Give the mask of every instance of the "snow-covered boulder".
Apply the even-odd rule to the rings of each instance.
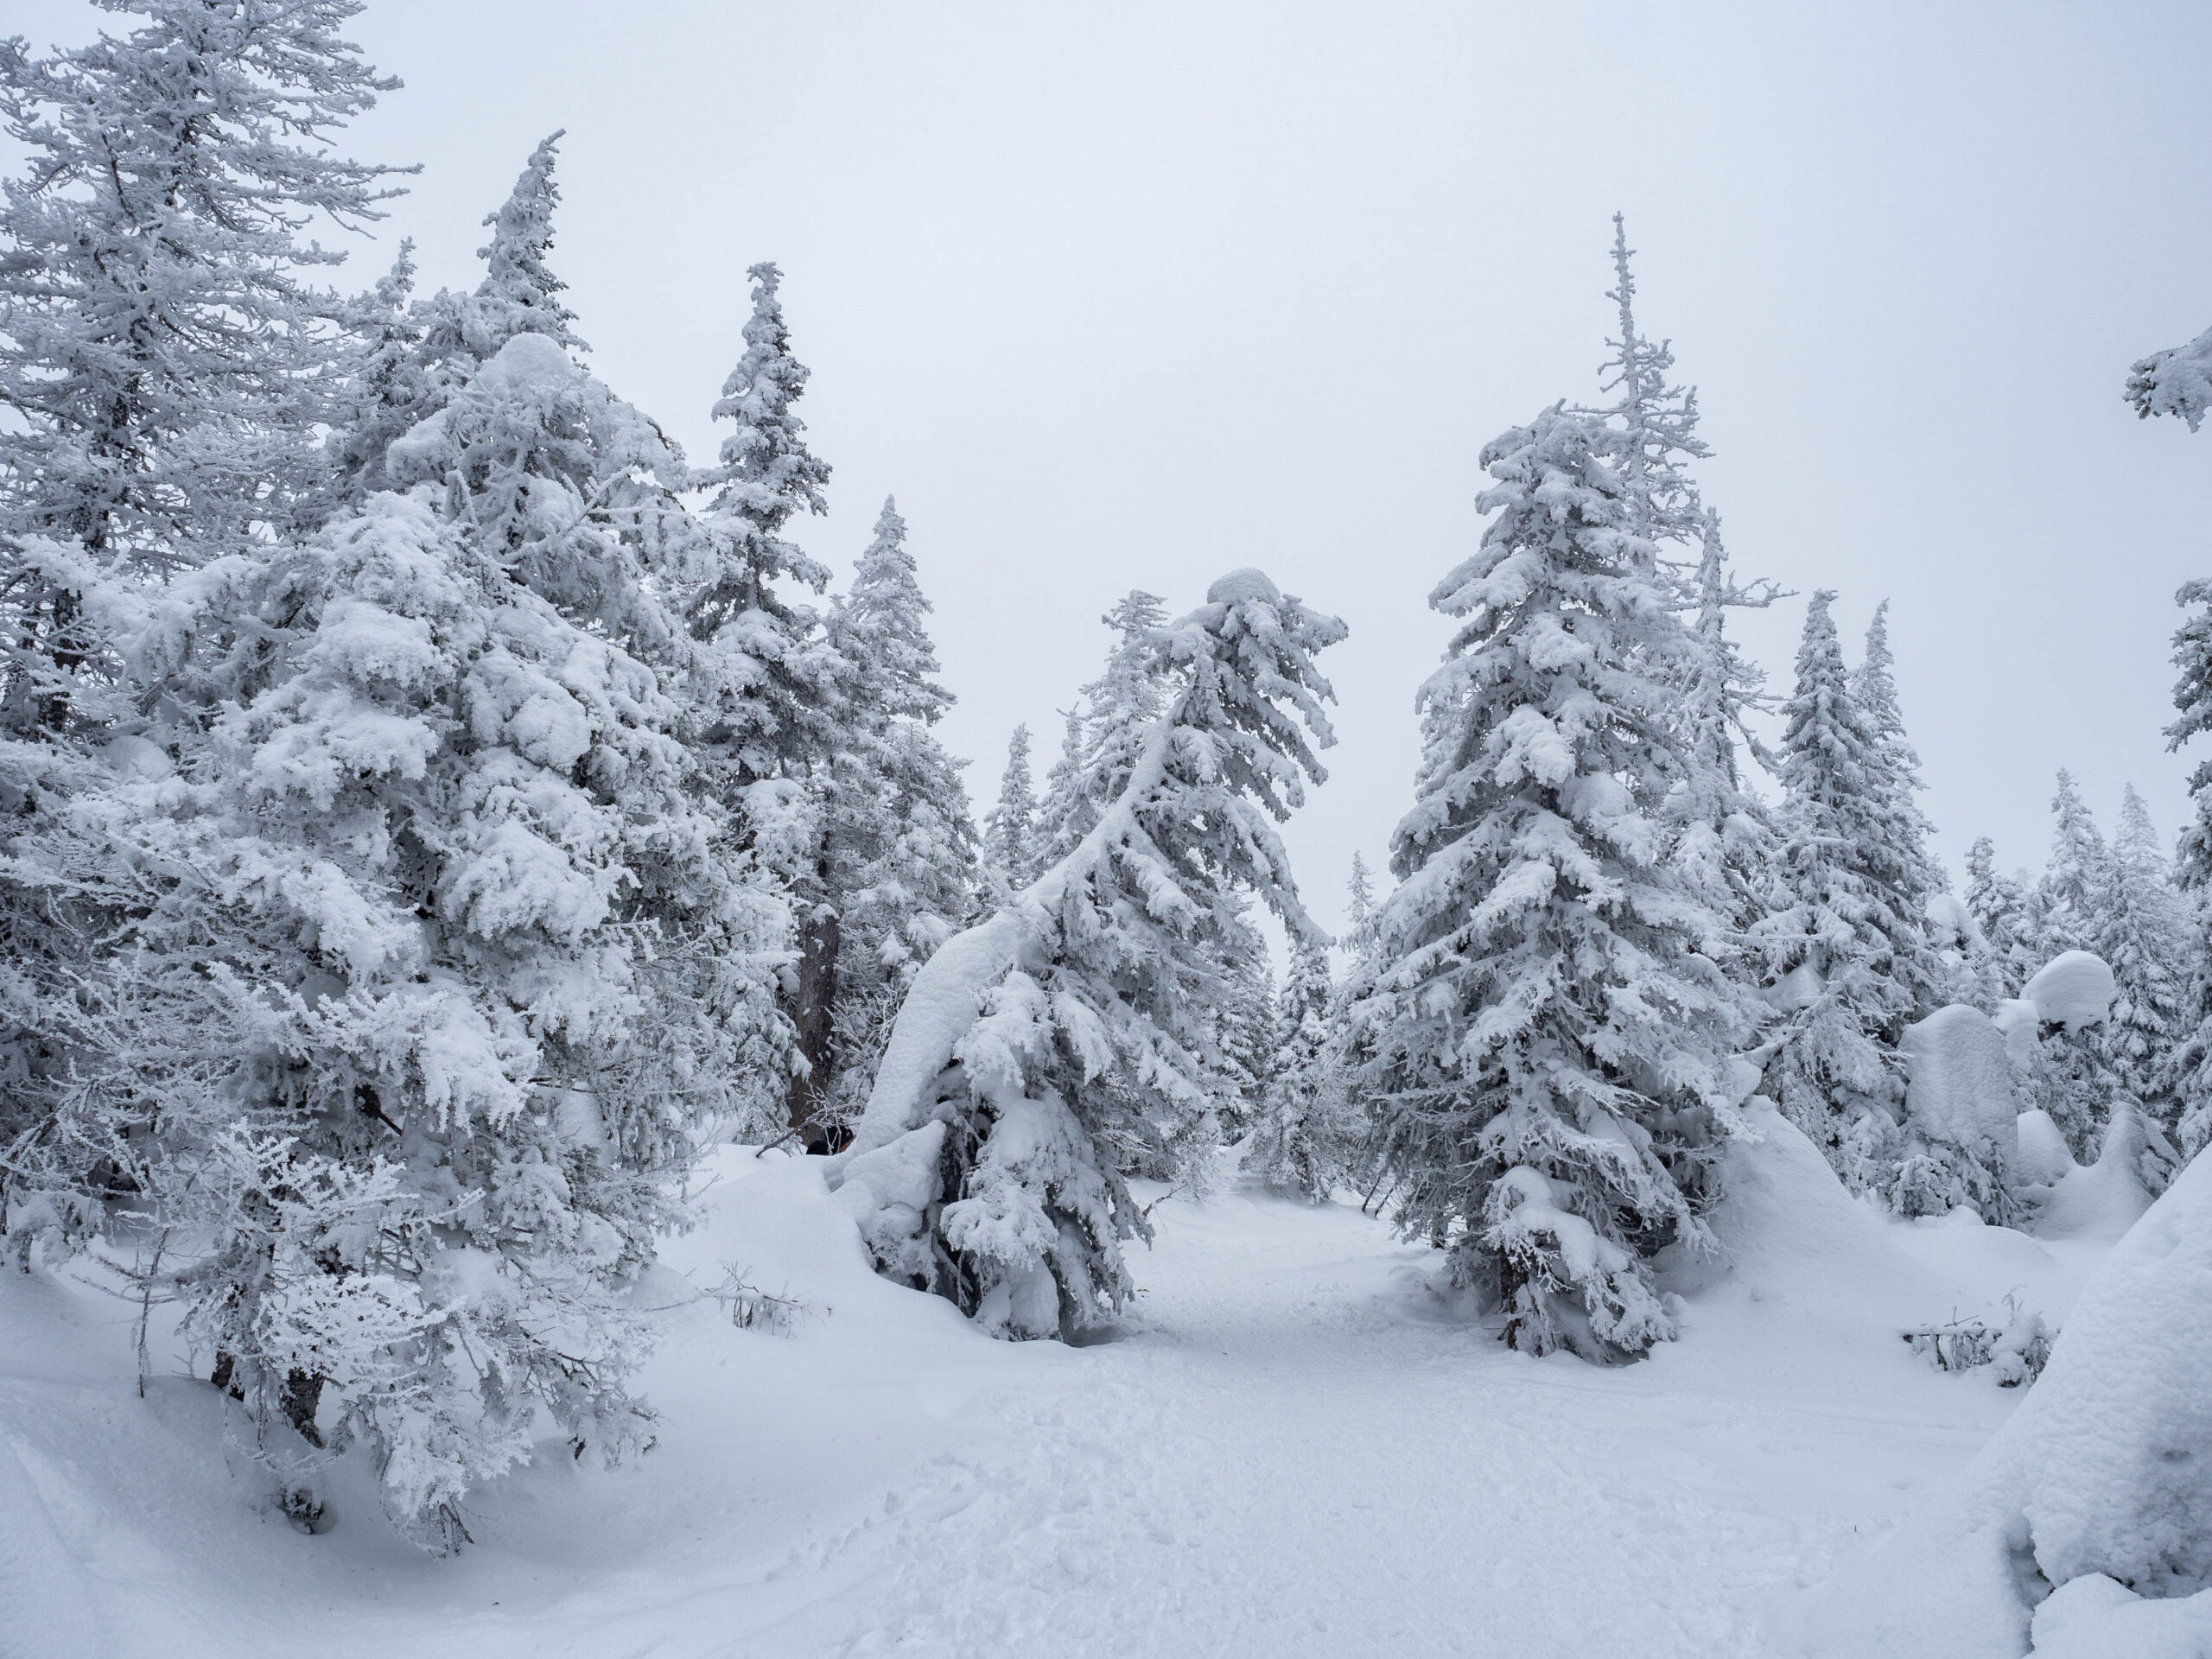
[[[2018,1104],[2005,1036],[1986,1015],[1967,1005],[1949,1005],[1907,1027],[1900,1043],[1908,1062],[1907,1119],[1910,1128],[1927,1140],[1964,1149],[1980,1158],[1994,1178],[2005,1180],[2018,1160]]]
[[[1951,1659],[2020,1659],[2032,1637],[2045,1656],[2206,1655],[2206,1592],[2212,1580],[2212,1160],[2197,1160],[2114,1247],[2075,1301],[2041,1379],[1972,1465],[1961,1485],[1849,1567],[1811,1600],[1789,1647],[1835,1659],[1928,1654]],[[2056,1591],[2037,1607],[2044,1585]]]
[[[2106,1021],[2117,993],[2111,967],[2094,953],[2079,950],[2063,952],[2038,970],[2024,988],[2024,998],[2033,1004],[2042,1022],[2064,1026],[2070,1033]]]

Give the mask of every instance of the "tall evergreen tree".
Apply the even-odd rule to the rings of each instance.
[[[1039,822],[1039,859],[1048,864],[1065,855],[1087,836],[1106,804],[1119,795],[1142,747],[1145,734],[1159,714],[1163,695],[1154,669],[1150,640],[1165,620],[1164,602],[1159,596],[1135,589],[1114,606],[1103,620],[1117,639],[1103,674],[1082,688],[1076,710],[1070,715],[1061,756],[1051,772]]]
[[[1783,1019],[1768,1043],[1767,1087],[1784,1111],[1823,1151],[1847,1183],[1861,1190],[1883,1186],[1889,1172],[1904,1088],[1897,1039],[1919,1007],[1921,981],[1910,966],[1927,948],[1921,918],[1901,908],[1894,804],[1874,791],[1887,770],[1881,731],[1853,696],[1830,608],[1834,594],[1822,589],[1808,604],[1793,695],[1784,704],[1780,772],[1787,794],[1782,823],[1783,904],[1754,930],[1769,963]]]
[[[1692,764],[1670,791],[1664,814],[1673,842],[1672,860],[1707,904],[1729,922],[1729,957],[1741,961],[1744,931],[1774,906],[1773,873],[1779,857],[1775,833],[1764,806],[1743,786],[1738,741],[1749,736],[1745,716],[1759,702],[1764,676],[1726,634],[1726,612],[1732,605],[1770,603],[1770,593],[1750,594],[1736,588],[1729,577],[1718,516],[1707,510],[1700,527],[1700,556],[1694,583],[1696,600],[1690,664],[1680,714],[1681,731]]]
[[[834,603],[828,642],[839,658],[839,744],[818,780],[828,855],[825,906],[835,913],[839,953],[831,984],[832,1073],[816,1084],[848,1111],[861,1105],[896,1004],[919,964],[969,918],[975,899],[976,841],[959,769],[931,730],[954,699],[934,678],[940,670],[925,621],[931,607],[922,592],[895,502],[887,498],[870,543],[858,560],[850,591]]]
[[[329,450],[333,495],[338,503],[355,502],[391,483],[385,462],[391,443],[440,410],[512,338],[523,334],[542,334],[574,356],[589,349],[570,327],[575,317],[559,297],[567,287],[549,264],[560,193],[554,176],[560,130],[534,148],[506,200],[483,220],[493,237],[477,253],[486,272],[473,292],[441,291],[426,301],[411,300],[414,269],[406,247],[391,275],[353,302],[346,320],[357,356],[338,385]]]
[[[1993,974],[1993,994],[1999,998],[2017,997],[2027,976],[2040,964],[2035,954],[2035,913],[2030,886],[2023,874],[2004,874],[1996,869],[1993,846],[1989,837],[1979,837],[1969,849],[1967,863],[1967,878],[1965,902],[1988,946]]]
[[[1894,658],[1889,645],[1886,599],[1878,606],[1869,626],[1861,662],[1850,678],[1851,695],[1866,716],[1875,738],[1864,793],[1878,817],[1881,835],[1867,847],[1869,874],[1886,890],[1895,912],[1916,925],[1897,938],[1896,970],[1922,1010],[1929,1010],[1945,1000],[1950,982],[1925,933],[1929,902],[1948,885],[1947,874],[1928,849],[1934,830],[1917,802],[1923,783],[1918,756],[1907,734],[1894,677]]]
[[[540,336],[518,336],[391,452],[395,482],[303,545],[280,548],[241,588],[262,647],[229,658],[235,694],[166,804],[162,845],[194,882],[137,930],[158,1018],[131,1061],[174,1126],[141,1184],[154,1217],[211,1244],[167,1279],[221,1382],[264,1419],[287,1415],[304,1436],[371,1442],[393,1517],[426,1547],[455,1547],[469,1487],[527,1459],[549,1424],[609,1457],[635,1446],[647,1419],[624,1388],[646,1338],[629,1288],[682,1209],[681,1188],[702,1124],[726,1106],[731,1080],[777,1060],[772,976],[784,918],[690,785],[673,684],[682,630],[660,607],[628,501],[683,465],[655,429]],[[174,1098],[220,1109],[180,1124]]]
[[[1279,1001],[1278,1034],[1245,1166],[1276,1190],[1324,1203],[1345,1167],[1349,1155],[1346,1091],[1335,1041],[1334,994],[1327,948],[1318,941],[1302,941],[1292,950],[1289,973]]]
[[[1007,759],[996,803],[985,816],[982,857],[985,874],[1001,900],[1033,879],[1036,860],[1036,836],[1039,809],[1031,760],[1031,738],[1027,724],[1017,724],[1009,740]]]
[[[2054,821],[2052,853],[2037,889],[2037,949],[2044,961],[2069,950],[2096,950],[2111,893],[2113,876],[2111,853],[2069,771],[2059,771],[2052,805]]]
[[[2194,767],[2188,785],[2195,810],[2179,838],[2175,877],[2190,901],[2196,936],[2183,1023],[2184,1039],[2172,1061],[2178,1116],[2177,1136],[2183,1157],[2193,1157],[2212,1137],[2212,759]],[[2178,751],[2192,739],[2212,728],[2212,581],[2200,580],[2183,584],[2176,599],[2189,613],[2174,636],[2172,661],[2180,673],[2172,694],[2178,717],[2165,728],[2169,751]]]
[[[693,475],[693,483],[713,492],[702,511],[683,609],[693,641],[694,721],[713,788],[746,822],[753,849],[794,895],[799,957],[788,981],[787,1005],[804,1064],[792,1077],[784,1107],[789,1123],[804,1128],[823,1114],[835,1065],[836,969],[841,949],[837,913],[830,899],[830,847],[816,790],[836,742],[842,697],[838,654],[826,644],[819,613],[787,590],[824,591],[830,573],[783,534],[796,513],[824,513],[830,468],[810,452],[795,406],[809,375],[793,354],[779,299],[780,270],[766,262],[749,268],[753,299],[742,354],[712,412],[734,425],[714,467]]]
[[[2145,802],[2131,784],[2126,789],[2112,852],[2112,882],[2097,950],[2113,969],[2118,995],[2104,1036],[2120,1085],[2143,1109],[2148,1122],[2164,1141],[2177,1129],[2180,1110],[2172,1061],[2184,1038],[2195,938],[2186,903],[2174,887]],[[2163,1189],[2165,1169],[2154,1175],[2153,1190]]]
[[[1451,1244],[1457,1273],[1503,1301],[1508,1341],[1539,1352],[1566,1344],[1593,1357],[1640,1353],[1674,1332],[1645,1260],[1662,1243],[1702,1241],[1719,1141],[1723,1061],[1743,1027],[1740,1001],[1705,951],[1725,926],[1665,866],[1663,836],[1638,802],[1659,799],[1692,768],[1667,688],[1686,680],[1693,642],[1671,608],[1655,543],[1635,528],[1610,435],[1596,421],[1553,410],[1489,444],[1482,461],[1497,483],[1478,503],[1495,513],[1478,552],[1437,584],[1431,606],[1461,620],[1441,668],[1422,688],[1423,752],[1414,806],[1395,832],[1392,863],[1402,881],[1379,915],[1380,963],[1358,1013],[1372,1049],[1363,1084],[1388,1118],[1389,1155],[1402,1176],[1401,1225]]]
[[[1270,1085],[1277,1038],[1277,1007],[1273,971],[1265,939],[1244,905],[1238,905],[1234,925],[1225,929],[1220,951],[1220,977],[1225,994],[1215,1010],[1215,1055],[1210,1068],[1215,1109],[1224,1141],[1238,1141],[1255,1124]]]
[[[141,26],[35,58],[20,40],[0,42],[0,118],[28,160],[0,201],[0,1219],[20,1256],[35,1235],[79,1232],[102,1218],[87,1195],[118,1178],[108,1147],[66,1133],[111,1033],[118,942],[172,887],[175,874],[143,848],[142,809],[124,797],[142,779],[164,772],[208,711],[187,616],[201,601],[162,585],[212,568],[208,586],[300,518],[317,471],[314,436],[342,307],[310,279],[343,257],[305,238],[315,220],[353,228],[380,217],[391,172],[337,154],[341,128],[397,83],[378,76],[338,33],[359,8],[347,0],[304,0],[287,7],[149,0],[124,8]]]

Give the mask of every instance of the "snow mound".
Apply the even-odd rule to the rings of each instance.
[[[1901,1044],[1910,1067],[1906,1108],[1910,1125],[1927,1139],[1960,1147],[1977,1155],[1992,1174],[2002,1180],[2018,1161],[2018,1107],[2005,1036],[1989,1018],[1969,1006],[1949,1005],[1905,1028]]]
[[[2045,1237],[2119,1237],[2128,1231],[2150,1206],[2152,1199],[2137,1175],[2145,1141],[2140,1116],[2130,1103],[2117,1103],[2107,1125],[2097,1160],[2090,1166],[2070,1165],[2056,1183],[2037,1218],[2035,1231]]]
[[[2022,1183],[2052,1187],[2081,1167],[2074,1160],[2063,1132],[2048,1112],[2037,1107],[2020,1113],[2017,1121],[2018,1160],[2014,1171]]]
[[[2202,1659],[2212,1651],[2212,1591],[2180,1599],[2147,1599],[2103,1574],[2089,1574],[2068,1582],[2037,1608],[2032,1623],[2035,1659]]]
[[[1280,606],[1282,595],[1273,581],[1260,569],[1248,567],[1230,571],[1215,581],[1207,590],[1206,603],[1231,605],[1254,601]]]
[[[2034,1005],[2043,1023],[2064,1025],[2070,1033],[2106,1021],[2117,991],[2112,970],[2101,958],[2087,950],[2066,950],[2041,969],[2025,985],[2023,995]]]
[[[2029,1611],[2039,1580],[2057,1587],[2033,1628],[2046,1656],[2187,1654],[2203,1659],[2207,1583],[2212,1583],[2212,1161],[2193,1163],[2097,1268],[2072,1310],[2042,1378],[1972,1465],[1960,1489],[1878,1545],[1816,1597],[1799,1630],[1800,1650],[1829,1656],[1925,1654],[1952,1659],[2018,1659],[2030,1639]],[[2120,1599],[2149,1592],[2148,1604]]]

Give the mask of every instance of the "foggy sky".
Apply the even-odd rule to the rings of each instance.
[[[364,287],[411,233],[426,287],[474,284],[481,228],[538,137],[565,126],[556,253],[595,372],[710,461],[719,439],[706,414],[740,348],[747,264],[779,260],[796,350],[814,372],[801,412],[834,472],[834,512],[796,532],[843,576],[887,493],[907,517],[957,710],[945,727],[979,814],[995,792],[1008,729],[1027,720],[1048,764],[1065,708],[1108,645],[1098,615],[1132,585],[1187,607],[1222,569],[1255,563],[1353,631],[1322,663],[1340,695],[1332,779],[1287,833],[1315,914],[1333,924],[1351,849],[1378,864],[1411,792],[1414,692],[1447,633],[1424,595],[1477,538],[1482,443],[1558,399],[1593,400],[1608,331],[1610,214],[1627,213],[1647,333],[1670,337],[1717,454],[1699,473],[1741,574],[1836,589],[1848,632],[1889,596],[1902,696],[1948,860],[1986,832],[2006,865],[2043,862],[2053,771],[2071,766],[2107,831],[2131,779],[2171,839],[2195,758],[2164,753],[2176,585],[2211,569],[2212,435],[2135,419],[2119,395],[2130,361],[2212,325],[2212,121],[2203,93],[2212,15],[2192,6],[1708,8],[1434,5],[871,6],[376,0],[352,32],[406,86],[353,130],[354,154],[428,167],[342,280]],[[1777,689],[1786,690],[1802,598],[1739,624]],[[41,41],[86,33],[86,9],[48,0],[10,25]]]

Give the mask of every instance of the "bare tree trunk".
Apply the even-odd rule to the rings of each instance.
[[[815,1141],[826,1141],[830,1126],[823,1116],[833,1058],[833,1026],[837,992],[836,963],[842,938],[838,916],[825,906],[817,906],[804,925],[791,1012],[799,1052],[810,1064],[808,1072],[793,1076],[787,1098],[789,1123],[812,1148]]]

